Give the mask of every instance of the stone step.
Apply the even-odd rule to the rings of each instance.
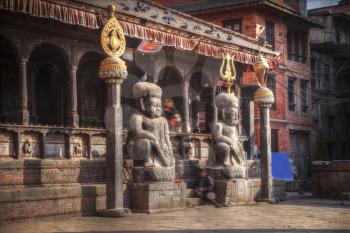
[[[201,198],[192,197],[190,198],[186,198],[186,207],[194,207],[206,204]]]
[[[186,189],[185,192],[185,197],[188,198],[195,198],[196,196],[196,195],[193,189]]]

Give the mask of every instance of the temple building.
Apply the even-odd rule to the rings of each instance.
[[[271,146],[273,152],[287,152],[294,165],[294,180],[309,181],[311,177],[311,161],[315,159],[315,133],[312,126],[311,69],[311,56],[309,42],[309,32],[311,28],[320,28],[320,24],[306,17],[306,1],[302,0],[296,1],[271,0],[263,1],[250,0],[242,1],[236,1],[224,0],[219,2],[202,0],[189,0],[166,1],[159,0],[158,2],[180,11],[187,13],[204,20],[257,40],[265,40],[271,50],[281,52],[279,65],[276,69],[268,73],[269,79],[268,87],[275,93],[276,101],[271,110]],[[239,84],[243,97],[242,111],[248,114],[255,112],[255,118],[253,123],[243,119],[242,126],[247,135],[259,135],[259,118],[258,109],[254,104],[249,93],[254,90],[255,74],[247,67],[243,67],[244,72]],[[252,158],[256,152],[256,148],[248,148],[254,144],[247,145],[246,149],[250,152]],[[255,137],[255,144],[259,146],[259,137]],[[254,131],[250,130],[254,124]]]
[[[323,28],[311,29],[310,37],[312,56],[311,64],[312,72],[312,86],[313,114],[312,112],[313,126],[317,135],[316,139],[317,149],[313,164],[313,192],[316,197],[338,197],[349,198],[350,140],[350,103],[349,99],[350,95],[350,82],[349,78],[350,64],[349,65],[350,58],[349,54],[350,50],[350,36],[349,32],[350,26],[349,20],[350,6],[350,1],[341,1],[338,5],[313,9],[308,11],[308,17],[323,24]]]
[[[239,98],[250,98],[249,109],[242,111],[243,119],[250,124],[248,132],[253,132],[252,124],[254,117],[251,99],[255,84],[250,87],[239,86],[247,76],[251,75],[251,84],[255,83],[252,76],[252,65],[258,58],[259,53],[267,59],[271,71],[278,67],[280,53],[252,38],[183,13],[172,10],[150,1],[116,1],[78,0],[67,1],[51,0],[8,0],[0,2],[0,154],[0,163],[1,221],[7,221],[29,218],[79,213],[90,214],[105,207],[105,178],[106,134],[104,116],[107,100],[106,85],[98,77],[99,64],[105,57],[100,47],[100,31],[107,19],[107,5],[116,4],[117,16],[126,36],[126,50],[123,57],[128,68],[128,76],[122,84],[122,97],[124,138],[126,142],[128,120],[137,109],[130,90],[135,83],[146,80],[162,87],[163,101],[171,99],[181,119],[181,129],[171,133],[176,166],[177,179],[184,179],[190,188],[194,170],[204,165],[208,157],[211,141],[209,130],[218,117],[213,98],[225,88],[220,80],[219,70],[222,59],[228,53],[233,55],[237,73],[235,91]],[[247,148],[251,148],[249,158],[253,156],[254,138],[252,133],[248,135]],[[128,153],[124,149],[125,164],[124,179],[128,180]],[[128,189],[124,184],[124,197],[125,207],[129,202]],[[285,127],[285,120],[277,122]]]

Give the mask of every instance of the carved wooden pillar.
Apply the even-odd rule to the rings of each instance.
[[[182,132],[185,133],[190,133],[191,127],[190,128],[189,115],[189,83],[186,79],[183,83],[182,88],[183,106],[183,123]]]
[[[19,64],[19,70],[20,78],[19,82],[20,98],[19,103],[18,122],[19,124],[28,125],[29,123],[29,116],[28,105],[27,76],[27,59],[22,58]]]
[[[69,126],[74,127],[79,127],[79,117],[77,111],[77,74],[76,76],[77,71],[77,67],[76,65],[72,65],[70,66],[69,79],[69,88],[70,102],[68,112],[68,122]]]

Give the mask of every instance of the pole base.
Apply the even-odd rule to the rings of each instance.
[[[131,213],[130,209],[126,208],[120,208],[118,209],[106,209],[100,210],[98,211],[98,215],[102,217],[125,217],[130,215]]]

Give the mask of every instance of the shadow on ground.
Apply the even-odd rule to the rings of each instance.
[[[55,233],[293,233],[346,233],[350,233],[350,229],[346,230],[347,229],[210,229],[206,230],[200,229],[197,230],[195,229],[191,230],[171,230],[139,231],[124,231],[126,230],[120,231],[94,231],[72,232],[52,232]]]

